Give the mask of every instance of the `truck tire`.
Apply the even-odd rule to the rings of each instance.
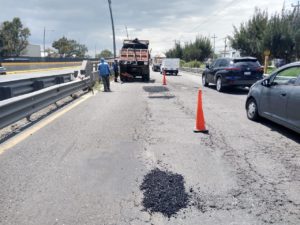
[[[126,77],[125,77],[121,75],[120,78],[120,79],[122,82],[126,82],[127,81]]]
[[[144,82],[149,82],[150,80],[150,74],[144,74],[142,78]]]

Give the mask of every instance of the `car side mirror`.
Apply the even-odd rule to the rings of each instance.
[[[207,62],[206,67],[208,70],[210,67],[210,66]]]
[[[262,84],[262,86],[266,87],[270,87],[271,85],[270,80],[268,79],[264,79],[266,80],[263,80],[261,84]]]

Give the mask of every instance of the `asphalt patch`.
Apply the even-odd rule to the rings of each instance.
[[[144,86],[143,88],[145,92],[152,93],[156,93],[167,92],[170,90],[166,87],[162,86]]]
[[[168,171],[162,171],[158,169],[154,169],[144,177],[143,183],[140,187],[144,194],[143,202],[142,203],[145,209],[151,213],[161,213],[165,216],[169,218],[177,214],[180,210],[188,207],[189,197],[185,190],[184,183],[184,179],[182,175],[172,173]]]

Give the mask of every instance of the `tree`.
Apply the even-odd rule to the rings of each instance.
[[[284,58],[288,61],[292,61],[300,57],[300,12],[296,9],[290,11],[283,9],[281,13],[276,13],[269,18],[267,12],[256,9],[253,17],[248,22],[241,24],[239,29],[234,26],[234,33],[230,40],[232,48],[239,50],[242,56],[256,56],[262,63],[263,53],[266,50],[270,50],[272,58]]]
[[[264,49],[269,49],[273,58],[286,58],[287,61],[290,61],[292,56],[294,45],[293,35],[289,20],[288,19],[277,14],[274,14],[270,19],[263,38],[263,43]]]
[[[186,43],[182,47],[180,42],[175,42],[175,46],[173,48],[166,52],[166,56],[172,58],[178,58],[182,59],[186,61],[193,61],[191,60],[203,61],[207,58],[213,53],[212,48],[211,42],[209,38],[201,36],[198,36],[194,42]]]
[[[252,56],[257,57],[262,62],[263,53],[265,49],[263,49],[263,43],[264,33],[267,27],[268,23],[268,15],[267,11],[262,11],[256,7],[254,14],[251,19],[247,22],[241,24],[239,28],[234,26],[234,32],[233,36],[229,36],[230,43],[232,48],[240,51],[241,56]]]
[[[15,17],[11,22],[7,21],[3,22],[0,28],[0,55],[3,56],[19,56],[21,53],[28,45],[29,44],[28,39],[30,35],[30,31],[28,28],[24,27],[20,19],[20,18]]]
[[[174,48],[169,50],[170,51],[166,52],[166,56],[169,58],[183,58],[183,49],[181,45],[181,43],[176,41],[175,44]]]
[[[96,58],[109,58],[113,57],[113,55],[111,51],[107,49],[104,50],[100,52],[102,53],[96,55]]]
[[[87,52],[88,52],[88,48],[85,46],[86,45],[80,44],[74,40],[70,40],[65,37],[63,37],[58,40],[53,42],[52,47],[56,49],[61,56],[70,57],[76,56],[77,57],[84,57]]]

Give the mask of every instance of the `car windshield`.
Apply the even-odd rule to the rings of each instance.
[[[273,82],[277,83],[278,84],[291,84],[295,83],[297,79],[300,75],[300,67],[293,67],[282,71],[278,73]]]

